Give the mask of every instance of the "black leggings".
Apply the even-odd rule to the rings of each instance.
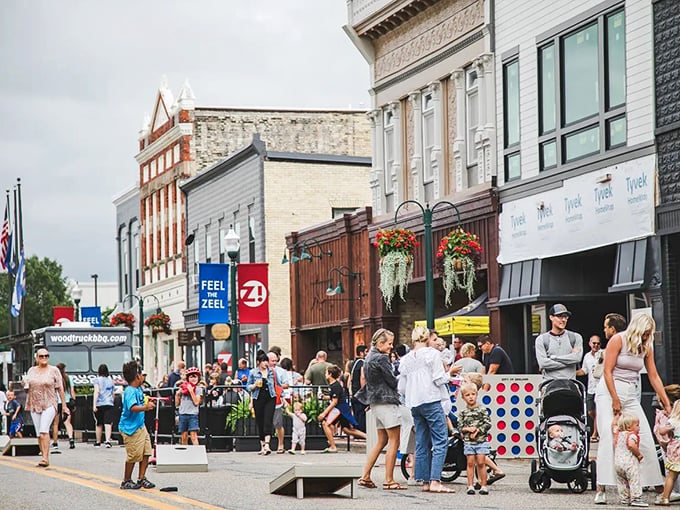
[[[257,399],[254,402],[255,418],[260,440],[264,441],[266,436],[271,436],[272,432],[273,418],[276,400],[269,393],[269,389],[265,386],[260,389]]]

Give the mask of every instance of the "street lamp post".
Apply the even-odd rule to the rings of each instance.
[[[237,276],[237,267],[236,260],[238,256],[240,245],[240,240],[239,236],[231,226],[225,237],[225,248],[231,262],[230,267],[230,292],[231,300],[230,304],[231,330],[232,370],[232,376],[235,377],[238,369],[238,347],[239,333],[236,278]]]
[[[401,207],[409,203],[416,204],[422,211],[424,227],[424,235],[425,277],[425,296],[426,318],[427,326],[430,330],[434,328],[434,288],[433,275],[432,252],[432,219],[434,212],[438,206],[445,204],[451,206],[455,210],[457,217],[457,223],[460,227],[460,213],[457,207],[453,203],[446,201],[437,202],[431,209],[427,202],[425,208],[418,202],[414,200],[406,200],[398,205],[395,211],[394,223],[397,223],[398,214]]]
[[[94,307],[98,306],[98,288],[97,284],[98,280],[98,273],[97,275],[96,273],[91,275],[91,277],[94,281]]]
[[[154,295],[149,295],[142,297],[132,294],[123,297],[123,304],[127,298],[134,298],[137,300],[138,308],[138,332],[139,356],[143,367],[144,364],[144,336],[143,332],[144,322],[144,299],[151,297],[155,299],[157,304],[157,313],[161,313],[160,300]]]
[[[75,285],[71,291],[71,296],[74,302],[75,306],[75,320],[76,322],[80,321],[80,304],[82,297],[83,291],[78,285],[77,281]]]

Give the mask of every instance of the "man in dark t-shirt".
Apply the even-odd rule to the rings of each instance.
[[[515,372],[511,361],[508,355],[500,346],[495,344],[494,340],[489,335],[482,335],[478,340],[478,342],[484,355],[483,360],[486,375],[499,374],[499,375],[512,374]]]
[[[362,386],[361,381],[361,373],[364,365],[364,361],[367,351],[367,347],[364,345],[358,345],[355,352],[357,356],[350,366],[350,390],[352,411],[354,416],[358,423],[357,428],[366,433],[366,416],[365,405],[354,398],[354,396]]]

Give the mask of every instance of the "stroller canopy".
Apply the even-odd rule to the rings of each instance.
[[[575,417],[582,421],[585,421],[584,411],[585,407],[585,401],[584,386],[577,381],[568,379],[557,379],[544,382],[541,386],[541,414],[545,417],[550,417],[560,415],[567,415]]]

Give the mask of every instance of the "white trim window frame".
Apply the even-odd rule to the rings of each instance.
[[[427,184],[434,181],[434,173],[432,161],[432,153],[435,147],[436,142],[435,137],[435,124],[434,91],[426,91],[421,94],[422,130],[422,143],[423,157],[422,161],[423,175],[423,184]]]
[[[465,69],[465,121],[466,125],[465,128],[466,162],[468,168],[476,166],[478,162],[478,158],[475,137],[479,124],[480,104],[478,72],[477,66],[472,66]]]
[[[393,170],[396,160],[396,137],[394,117],[394,111],[388,109],[383,112],[383,119],[384,159],[385,163],[384,174],[384,191],[385,197],[394,193]]]

